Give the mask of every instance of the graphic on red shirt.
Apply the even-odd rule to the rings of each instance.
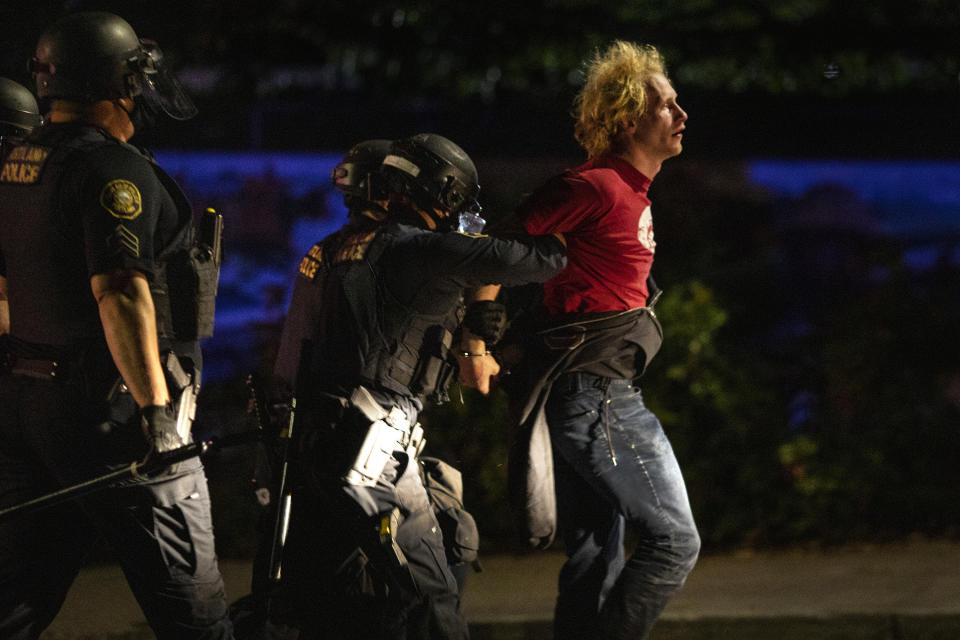
[[[563,233],[567,243],[568,267],[544,285],[544,301],[550,313],[619,311],[644,306],[648,295],[646,281],[653,261],[655,246],[652,214],[647,192],[651,181],[623,159],[613,155],[603,155],[550,180],[520,205],[518,212],[529,234]]]
[[[642,245],[652,253],[655,252],[656,243],[654,239],[652,211],[650,206],[648,205],[641,215],[638,226],[638,239]]]

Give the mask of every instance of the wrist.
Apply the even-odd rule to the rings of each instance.
[[[157,426],[176,421],[176,415],[174,411],[174,407],[169,403],[164,404],[158,404],[148,405],[140,409],[141,415],[150,427]]]
[[[153,416],[157,414],[163,414],[170,407],[170,403],[156,402],[156,403],[144,406],[140,408],[141,414],[145,416]]]
[[[475,336],[465,329],[459,343],[460,353],[483,355],[489,352],[488,346],[485,341]]]

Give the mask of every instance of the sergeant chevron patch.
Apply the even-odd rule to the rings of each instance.
[[[139,240],[138,236],[131,231],[121,223],[115,228],[114,233],[108,240],[108,245],[116,251],[122,251],[135,258],[140,257]]]

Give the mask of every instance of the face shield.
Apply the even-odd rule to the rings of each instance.
[[[170,69],[165,65],[162,52],[155,42],[145,39],[140,39],[142,54],[139,60],[139,73],[137,77],[142,97],[154,111],[164,113],[176,120],[186,120],[195,116],[198,110]]]

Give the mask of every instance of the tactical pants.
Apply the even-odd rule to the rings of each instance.
[[[181,463],[176,473],[149,480],[133,480],[69,504],[0,521],[0,638],[7,640],[36,639],[56,616],[89,548],[98,536],[104,537],[111,546],[131,588],[153,631],[164,640],[233,638],[222,581],[215,554],[208,488],[199,458]],[[79,385],[9,375],[0,377],[0,506],[11,506],[53,490],[107,473],[143,457],[147,445],[138,426],[101,424]]]
[[[646,636],[673,594],[683,585],[698,556],[700,540],[692,515],[682,475],[670,444],[656,416],[645,407],[640,390],[626,380],[617,380],[586,373],[569,373],[561,376],[552,388],[546,409],[554,452],[559,523],[568,558],[560,574],[554,629],[557,640],[627,639],[640,640]],[[627,562],[624,558],[625,523],[630,521],[637,533],[637,545]]]
[[[414,462],[401,452],[395,452],[376,486],[369,488],[331,486],[327,495],[305,490],[294,494],[291,524],[284,555],[281,585],[271,605],[273,615],[266,637],[335,640],[362,638],[369,640],[464,640],[469,637],[466,623],[460,612],[456,582],[448,567],[440,529]],[[398,557],[379,533],[380,514],[387,514],[398,508],[403,521],[393,534],[402,555]],[[397,563],[401,556],[406,564]]]

